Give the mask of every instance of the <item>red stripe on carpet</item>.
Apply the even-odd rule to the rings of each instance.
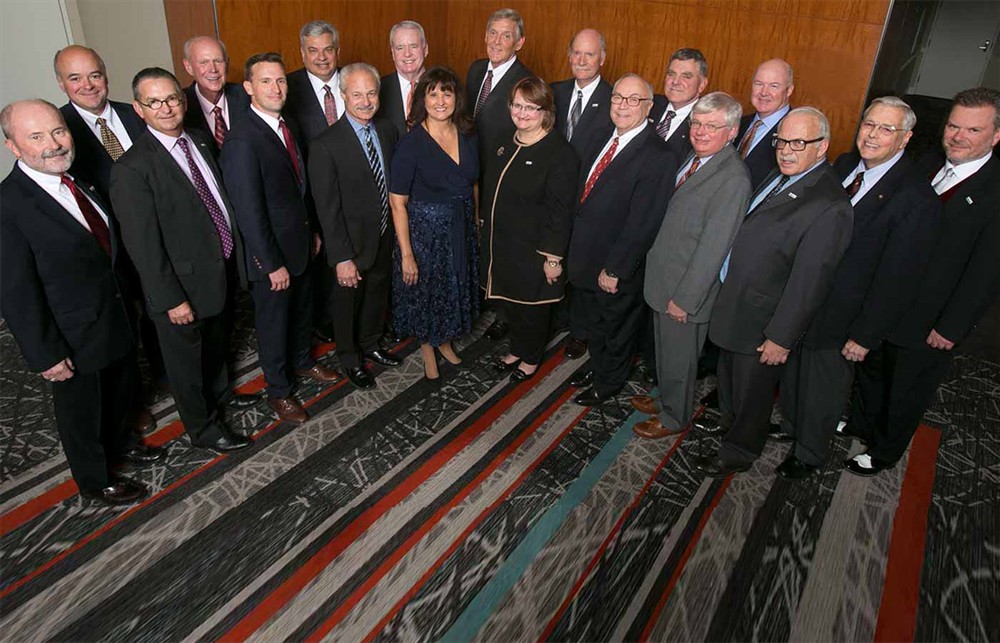
[[[680,434],[648,479],[637,495],[621,515],[567,595],[547,625],[538,641],[542,642],[547,641],[561,618],[583,586],[591,573],[598,563],[613,539],[622,527],[625,521],[638,505],[656,478],[689,433],[686,431]]]
[[[723,481],[709,505],[699,520],[698,524],[687,545],[662,594],[648,620],[639,639],[641,643],[648,641],[654,627],[667,601],[678,581],[692,552],[699,541],[704,528],[712,514],[724,495],[732,479],[732,474]]]
[[[500,496],[479,514],[393,607],[367,636],[362,640],[366,643],[373,640],[378,634],[419,591],[422,587],[484,520],[510,496],[537,467],[562,441],[590,410],[585,408],[570,423],[540,455],[534,460]],[[529,429],[493,460],[487,469],[482,472],[461,491],[458,500],[450,504],[449,509],[467,496],[485,480],[487,476],[515,451],[547,419],[577,391],[572,389],[567,391],[534,422]],[[317,640],[323,637],[341,620],[342,616],[334,622],[332,617],[321,625],[307,640]],[[436,515],[421,530],[420,538],[441,518]],[[409,549],[413,546],[408,542],[405,549]],[[359,601],[353,601],[351,608]],[[365,593],[371,589],[366,587]]]
[[[244,641],[276,614],[374,523],[435,473],[486,429],[534,386],[535,381],[527,381],[518,385],[502,399],[488,409],[486,413],[417,469],[414,473],[359,516],[336,535],[229,630],[220,637],[220,641]],[[563,358],[561,350],[541,366],[539,376],[544,377]]]
[[[874,643],[894,641],[913,641],[919,600],[920,580],[924,559],[928,517],[936,468],[936,459],[942,435],[940,431],[920,424],[912,441],[898,505],[894,518],[888,551],[886,573],[874,637]]]

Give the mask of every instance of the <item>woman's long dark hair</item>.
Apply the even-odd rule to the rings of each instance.
[[[461,133],[468,135],[474,131],[474,124],[466,110],[465,94],[459,78],[450,68],[442,66],[435,66],[425,71],[414,88],[409,118],[407,124],[411,128],[422,124],[428,116],[425,102],[425,98],[428,91],[435,88],[445,91],[453,91],[455,98],[455,109],[451,119]]]

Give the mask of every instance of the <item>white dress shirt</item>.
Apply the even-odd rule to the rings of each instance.
[[[493,72],[491,87],[491,94],[493,87],[494,89],[502,78],[512,66],[517,59],[516,54],[507,61],[496,67],[494,67],[492,61],[488,62],[487,71],[492,70]],[[486,79],[487,74],[484,74],[484,78],[476,94],[477,98],[479,96]]]
[[[226,220],[228,225],[232,229],[229,213],[221,196],[221,192],[214,175],[201,153],[197,144],[183,131],[180,137],[172,137],[147,126],[149,133],[155,137],[167,150],[194,187],[194,180],[184,151],[177,142],[181,138],[187,140],[189,149],[196,165],[204,178],[210,192],[218,205]]]
[[[407,102],[407,97],[411,87],[414,84],[405,78],[397,71],[396,77],[397,77],[399,84],[401,93],[401,97],[404,111],[404,118],[408,119],[409,115],[410,107]]]
[[[903,156],[905,150],[901,150],[888,160],[870,169],[866,169],[863,160],[859,161],[858,165],[845,179],[842,184],[846,188],[852,184],[858,172],[863,172],[862,181],[861,186],[851,199],[852,206],[856,205],[875,185]]]
[[[946,161],[943,167],[932,179],[931,184],[935,186],[936,193],[940,195],[977,172],[989,161],[992,156],[992,150],[983,157],[979,159],[955,165],[948,161]],[[948,170],[953,171],[954,175],[949,179],[944,181],[939,185],[936,184],[944,177]]]
[[[53,175],[39,172],[27,166],[23,161],[19,160],[17,164],[24,173],[42,189],[53,198],[79,223],[89,232],[92,231],[70,189],[61,182],[61,176]],[[80,190],[107,224],[108,216],[96,202],[87,194],[88,190],[80,187]]]
[[[251,104],[250,108],[254,113],[262,119],[277,136],[283,146],[287,147],[284,136],[281,132],[279,126],[280,120],[257,109],[255,105]]]
[[[329,81],[325,82],[311,73],[307,71],[307,76],[319,103],[322,112],[324,108],[325,102],[325,92],[324,87],[329,85],[337,110],[337,119],[341,118],[344,114],[346,108],[344,100],[339,87],[339,70],[336,70]]]
[[[75,104],[71,103],[87,125],[90,130],[94,133],[99,141],[101,141],[101,134],[97,119],[101,118],[105,119],[106,124],[109,128],[117,137],[124,151],[126,151],[132,146],[132,141],[124,125],[112,108],[110,102],[106,102],[105,108],[100,115],[96,115],[88,111],[81,108]]]
[[[679,109],[675,109],[669,101],[658,123],[663,121],[669,111],[673,110],[676,114],[671,122],[669,130],[665,140],[669,140],[681,125],[681,124],[687,120],[697,100],[696,100]]]
[[[599,74],[594,80],[585,87],[580,87],[578,81],[574,82],[574,85],[570,99],[569,107],[566,115],[568,123],[570,121],[573,106],[577,100],[578,92],[582,92],[581,111],[581,115],[585,111],[589,104],[592,96],[596,90],[602,78]]]
[[[610,147],[616,137],[619,139],[617,148],[611,160],[613,161],[625,148],[628,144],[640,134],[648,125],[648,121],[645,121],[635,128],[619,136],[616,129],[609,139],[596,158],[587,175],[589,177],[592,175],[594,170],[601,159]]]
[[[213,104],[203,96],[198,85],[196,83],[194,91],[201,109],[205,117],[208,127],[210,133],[215,131],[216,120],[214,112],[216,105],[221,109],[227,130],[231,128],[232,122],[231,120],[224,87],[217,104]]]

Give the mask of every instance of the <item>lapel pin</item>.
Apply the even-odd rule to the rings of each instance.
[[[525,165],[531,165],[534,163],[530,160],[529,160],[525,162]]]
[[[883,194],[878,194],[877,199],[881,201],[882,200],[885,198]]]
[[[794,193],[789,193],[789,195],[788,196],[793,199],[796,199],[797,197],[798,196]]]
[[[973,200],[969,195],[968,197],[967,195],[966,200],[969,205],[973,205],[974,204]]]
[[[599,107],[599,104],[598,103],[594,103],[593,102],[592,107]]]
[[[502,146],[498,149],[497,154],[498,158],[499,157],[503,155],[505,151],[505,147],[503,146]]]

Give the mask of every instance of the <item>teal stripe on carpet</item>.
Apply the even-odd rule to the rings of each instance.
[[[632,427],[647,416],[634,412],[624,423],[557,502],[542,516],[518,546],[504,562],[498,571],[474,598],[441,639],[445,641],[470,641],[480,629],[536,557],[552,538],[571,512],[586,496],[624,449],[632,437]],[[653,391],[648,394],[656,397],[657,392]]]

